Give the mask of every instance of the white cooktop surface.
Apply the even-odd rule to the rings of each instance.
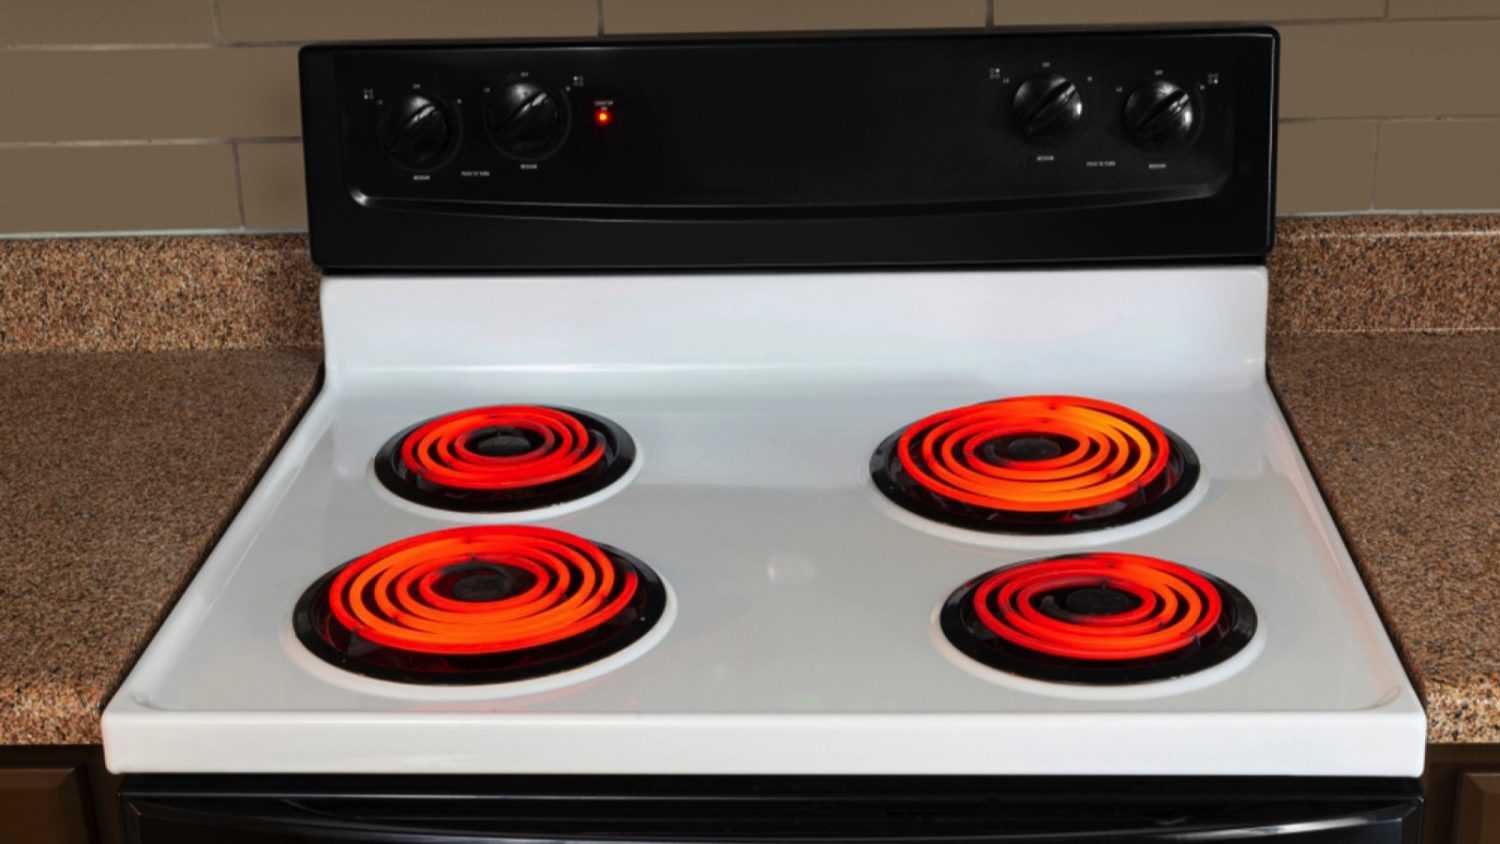
[[[113,771],[1033,773],[1418,774],[1425,735],[1420,707],[1263,379],[1264,271],[1203,271],[750,276],[720,278],[335,280],[324,283],[329,372],[325,389],[103,717],[107,759]],[[586,508],[525,518],[622,548],[652,566],[670,587],[673,607],[655,632],[602,667],[519,684],[436,689],[372,680],[330,667],[308,654],[291,632],[292,605],[320,574],[378,545],[421,532],[496,519],[431,511],[385,494],[369,472],[372,455],[394,432],[442,412],[491,403],[555,403],[608,416],[636,438],[639,468]],[[1005,538],[927,524],[886,502],[868,478],[870,451],[895,429],[942,408],[1033,392],[1081,393],[1141,410],[1191,443],[1203,466],[1198,492],[1146,523],[1072,536]],[[933,612],[955,587],[996,565],[1089,548],[1163,556],[1224,578],[1249,596],[1260,618],[1258,635],[1242,653],[1200,676],[1104,689],[1020,680],[972,663],[942,642]]]

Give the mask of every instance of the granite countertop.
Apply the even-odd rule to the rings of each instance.
[[[0,491],[0,605],[7,618],[0,630],[0,744],[83,744],[99,742],[98,714],[316,387],[318,351],[284,350],[15,353],[0,355]],[[1500,331],[1437,335],[1402,333],[1318,334],[1272,337],[1270,355],[1271,380],[1426,703],[1432,742],[1500,742],[1500,462],[1490,444],[1500,404]]]
[[[0,355],[0,612],[0,744],[89,744],[99,742],[99,713],[315,388],[321,355],[312,349],[114,353],[14,353]]]
[[[1270,376],[1322,489],[1384,615],[1426,707],[1430,742],[1500,742],[1500,452],[1495,445],[1500,409],[1500,331],[1453,334],[1324,334],[1272,338]]]

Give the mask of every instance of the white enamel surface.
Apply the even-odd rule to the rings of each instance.
[[[103,716],[107,764],[120,772],[435,772],[1238,774],[1416,775],[1422,767],[1424,716],[1264,381],[1264,270],[1191,270],[327,280],[323,294],[328,366],[325,388]],[[397,505],[369,484],[368,461],[390,433],[446,410],[497,402],[553,402],[609,416],[633,434],[647,458],[631,482],[588,506],[538,520],[625,549],[651,565],[674,590],[676,618],[663,635],[608,668],[533,687],[429,694],[340,674],[308,661],[286,629],[296,597],[323,572],[377,544],[454,524],[453,518]],[[932,608],[963,581],[995,566],[1075,548],[1098,548],[1097,541],[976,542],[907,524],[871,495],[869,452],[896,428],[946,406],[1035,392],[1086,394],[1136,407],[1187,439],[1203,460],[1204,492],[1141,529],[1114,533],[1106,547],[1175,559],[1231,581],[1256,604],[1263,631],[1243,655],[1212,674],[1109,694],[988,678],[933,639]]]

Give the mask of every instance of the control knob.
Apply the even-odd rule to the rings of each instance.
[[[555,153],[567,138],[571,123],[570,111],[563,95],[530,82],[522,81],[502,87],[486,95],[484,110],[485,124],[492,140],[503,152],[514,158],[529,161],[541,160]]]
[[[1017,88],[1012,101],[1012,111],[1023,134],[1030,138],[1061,134],[1074,126],[1081,120],[1083,113],[1082,97],[1075,84],[1063,76],[1051,74],[1037,76],[1027,79]]]
[[[379,141],[391,158],[403,166],[418,170],[432,169],[445,160],[457,137],[458,128],[456,115],[434,98],[418,93],[411,93],[398,98],[386,108],[379,123]]]
[[[1127,99],[1124,107],[1123,118],[1126,132],[1137,145],[1150,150],[1178,146],[1190,139],[1198,121],[1193,99],[1189,92],[1166,80],[1157,80],[1132,92]]]

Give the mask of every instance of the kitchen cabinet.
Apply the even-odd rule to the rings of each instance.
[[[1495,844],[1500,841],[1500,744],[1453,744],[1449,745],[1429,745],[1423,782],[1424,798],[1424,844]]]
[[[0,825],[7,830],[6,837],[31,844],[90,844],[92,837],[85,813],[81,779],[76,768],[62,767],[0,769]]]
[[[117,800],[118,780],[104,769],[100,747],[47,747],[13,746],[0,748],[0,843],[9,844],[119,844],[121,838]]]
[[[1461,844],[1477,844],[1500,841],[1500,772],[1469,772],[1461,775],[1458,785],[1454,817],[1455,841]]]

